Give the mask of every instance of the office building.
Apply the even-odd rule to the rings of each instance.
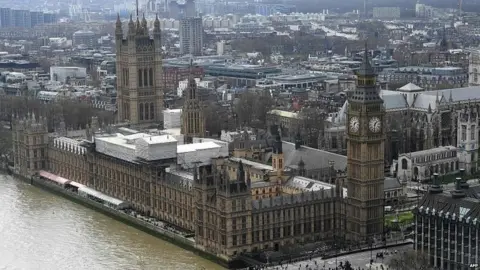
[[[480,241],[478,241],[480,232],[480,185],[470,186],[465,179],[463,170],[461,170],[460,176],[456,180],[454,190],[446,190],[441,186],[438,178],[438,174],[434,174],[433,183],[415,211],[415,249],[422,252],[427,255],[430,263],[436,269],[453,270],[462,269],[476,269],[480,260]]]
[[[196,56],[202,55],[203,47],[203,37],[204,35],[202,18],[198,17],[187,17],[189,18],[184,18],[180,20],[180,26],[179,30],[180,40],[180,54],[190,54]]]

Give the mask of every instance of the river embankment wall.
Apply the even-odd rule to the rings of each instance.
[[[32,185],[43,189],[47,191],[61,196],[74,202],[100,212],[110,217],[147,233],[156,237],[160,238],[187,250],[191,251],[200,256],[227,268],[232,267],[232,262],[224,259],[202,249],[202,247],[198,247],[193,240],[154,225],[118,210],[114,209],[92,200],[81,196],[58,185],[46,181],[34,176],[29,178],[13,173],[13,176],[26,182]]]

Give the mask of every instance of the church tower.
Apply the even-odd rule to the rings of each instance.
[[[162,76],[163,72],[162,67],[162,60],[161,37],[160,22],[158,17],[154,20],[153,39],[150,38],[148,26],[144,16],[140,23],[137,11],[137,20],[134,22],[131,15],[128,25],[128,33],[126,38],[124,37],[121,22],[119,17],[117,18],[115,34],[116,48],[117,94],[118,122],[128,122],[133,125],[142,124],[163,124],[163,99]]]
[[[281,177],[284,170],[284,157],[281,138],[279,133],[278,133],[274,142],[272,157],[272,165],[273,169],[277,174],[278,177]]]
[[[367,48],[365,48],[365,55],[361,66],[357,74],[357,87],[348,98],[347,125],[347,182],[348,192],[347,233],[350,241],[363,242],[372,241],[374,237],[381,239],[383,232],[384,190],[384,169],[385,113],[383,102],[376,89],[376,75],[369,61]]]
[[[188,79],[188,85],[184,95],[185,99],[183,108],[182,113],[182,133],[185,139],[185,143],[191,143],[194,137],[205,137],[205,122],[202,105],[200,100],[198,96],[197,87],[195,80],[190,71],[190,75]]]

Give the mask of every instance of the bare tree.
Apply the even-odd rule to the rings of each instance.
[[[391,259],[388,264],[389,265],[389,269],[394,270],[433,270],[434,268],[430,266],[428,254],[422,252],[420,251],[410,250],[405,252],[394,255]]]
[[[317,108],[304,108],[300,114],[301,118],[300,124],[300,128],[303,134],[305,139],[304,143],[309,146],[314,148],[318,148],[318,139],[320,134],[324,128],[324,123],[326,116],[325,112]]]
[[[266,116],[268,112],[273,108],[274,102],[268,91],[258,93],[254,92],[248,91],[243,93],[237,101],[234,107],[234,111],[237,116],[238,124],[241,126],[250,126],[255,127],[262,128],[266,127]]]
[[[205,119],[205,126],[206,130],[211,134],[209,135],[215,135],[220,133],[222,129],[225,129],[228,124],[228,114],[226,110],[216,102],[206,102],[203,107],[203,111]]]
[[[45,72],[49,72],[50,70],[50,66],[51,68],[52,64],[50,60],[46,58],[41,58],[39,61],[40,68],[41,67],[44,71]]]

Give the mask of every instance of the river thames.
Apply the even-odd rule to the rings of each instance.
[[[180,269],[184,270],[209,269],[224,269],[219,266],[192,253],[167,242],[147,234],[85,207],[5,175],[0,175],[0,269],[16,270],[87,269],[91,270],[116,269]]]

